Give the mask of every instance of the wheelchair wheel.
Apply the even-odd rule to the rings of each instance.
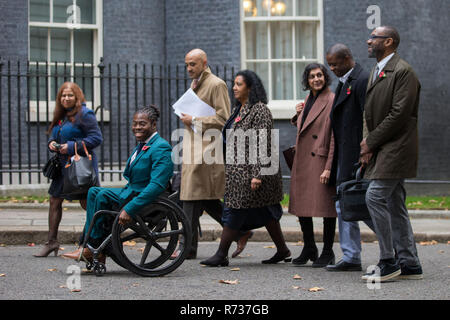
[[[183,242],[190,245],[192,236],[190,228],[184,213],[181,208],[172,201],[165,198],[159,198],[153,203],[147,207],[136,217],[132,223],[124,227],[118,223],[119,215],[115,219],[112,230],[112,242],[113,250],[123,267],[134,273],[143,276],[153,277],[162,276],[173,271],[181,265],[185,259],[189,248],[182,248],[180,255],[175,259],[171,261],[170,257],[177,247],[177,244],[182,236],[186,240]],[[131,248],[126,246],[128,241],[134,241],[137,243],[145,242],[145,247],[140,249],[136,248]]]

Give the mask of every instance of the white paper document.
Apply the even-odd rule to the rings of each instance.
[[[172,106],[176,115],[180,117],[182,116],[181,113],[187,114],[196,117],[210,116],[214,116],[216,113],[215,109],[210,106],[199,98],[191,88],[185,92],[173,106]],[[193,127],[194,133],[196,130]]]

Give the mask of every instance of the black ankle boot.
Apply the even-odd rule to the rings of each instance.
[[[292,261],[291,260],[290,255],[291,257],[291,253],[289,250],[283,253],[279,253],[278,250],[275,255],[269,259],[265,260],[262,261],[262,264],[275,264],[281,261],[288,262]]]
[[[295,259],[291,260],[294,265],[302,265],[306,264],[310,259],[313,263],[318,257],[318,249],[315,247],[304,247],[300,255],[300,256]]]
[[[227,256],[226,256],[223,258],[217,255],[214,255],[208,259],[200,262],[200,264],[213,267],[223,266],[227,266],[229,265],[229,261]]]
[[[335,264],[335,256],[333,250],[323,250],[319,258],[313,263],[312,267],[315,268],[321,268],[326,267],[326,266],[331,264]]]

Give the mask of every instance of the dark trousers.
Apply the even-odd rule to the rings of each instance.
[[[223,227],[222,221],[223,203],[218,199],[213,200],[203,200],[187,201],[183,201],[183,209],[187,217],[191,227],[192,233],[192,239],[190,253],[192,255],[196,255],[197,251],[198,243],[199,228],[200,224],[199,219],[204,210],[215,220]],[[184,245],[184,239],[183,236],[180,240],[180,245]]]
[[[399,263],[411,267],[419,266],[420,262],[418,256],[413,232],[405,202],[406,196],[403,179],[382,179],[378,180],[372,180],[366,194],[366,201],[374,226],[380,249],[380,260],[389,259],[395,259],[395,251],[398,256]]]

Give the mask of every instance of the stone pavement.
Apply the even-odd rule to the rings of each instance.
[[[48,204],[6,203],[0,203],[0,244],[15,245],[32,243],[41,244],[47,241],[48,221]],[[431,211],[409,211],[416,242],[434,241],[447,244],[450,240],[450,211],[429,210]],[[73,243],[77,241],[84,225],[85,219],[85,213],[78,204],[70,203],[65,203],[62,220],[59,231],[59,242],[64,243]],[[280,222],[285,238],[287,242],[296,242],[301,241],[301,231],[297,218],[289,213],[285,213]],[[199,241],[214,241],[221,237],[221,226],[205,213],[201,218],[202,236]],[[371,242],[376,241],[376,236],[364,223],[360,223],[362,242]],[[250,241],[272,241],[264,227],[256,230]],[[322,242],[322,218],[314,218],[314,227],[317,241]],[[336,229],[336,241],[338,241],[338,229]]]

